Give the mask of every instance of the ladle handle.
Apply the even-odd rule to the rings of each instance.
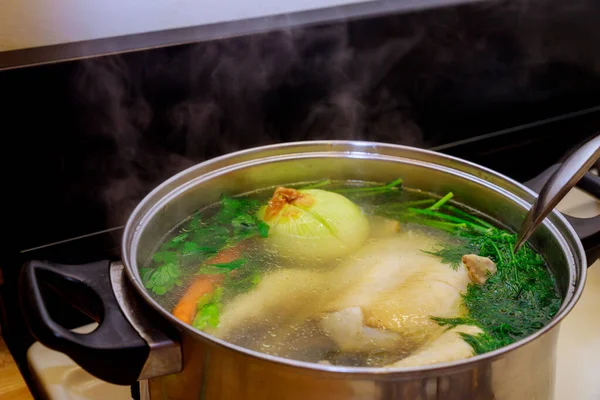
[[[541,189],[537,198],[527,214],[519,232],[515,246],[515,252],[524,244],[545,218],[558,204],[600,157],[600,134],[583,145],[567,158],[560,168],[558,169]]]

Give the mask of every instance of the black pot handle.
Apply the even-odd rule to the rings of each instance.
[[[592,264],[600,258],[600,215],[587,218],[583,218],[575,217],[563,214],[563,215],[571,225],[580,239],[585,250],[588,262],[588,266]],[[576,185],[580,189],[597,198],[600,199],[600,177],[593,174],[588,171]],[[562,163],[558,163],[551,166],[537,176],[523,184],[538,193],[545,184],[554,174],[560,167]]]
[[[20,276],[20,299],[26,322],[33,336],[47,347],[66,354],[84,369],[93,375],[107,382],[122,385],[130,385],[136,382],[149,355],[150,347],[130,323],[122,311],[112,288],[110,277],[110,261],[102,261],[80,265],[64,265],[38,261],[30,261],[25,264]],[[42,290],[42,286],[47,286],[55,291],[71,304],[98,322],[98,327],[91,333],[81,334],[70,331],[53,320],[45,304]]]

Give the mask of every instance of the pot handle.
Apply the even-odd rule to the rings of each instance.
[[[139,310],[136,303],[124,304],[124,300],[132,300],[123,294],[131,292],[124,287],[123,268],[121,264],[113,265],[108,261],[102,261],[79,265],[65,265],[33,260],[24,265],[20,278],[20,300],[26,323],[33,336],[44,345],[67,355],[89,373],[105,381],[120,385],[131,385],[140,379],[177,372],[181,370],[181,354],[179,345],[162,333],[136,326],[143,318],[138,314],[132,324],[132,318]],[[94,331],[84,334],[72,332],[54,321],[45,303],[42,289],[45,285],[56,292],[70,304],[95,320],[99,325]],[[164,361],[157,367],[157,353],[172,361],[170,365],[165,365]],[[141,325],[152,326],[149,322]]]
[[[587,218],[583,218],[575,217],[563,214],[563,215],[571,225],[580,239],[585,250],[588,262],[588,266],[592,264],[600,258],[600,215]],[[600,199],[600,177],[587,171],[577,183],[576,186],[582,190],[595,197]],[[537,176],[523,184],[537,193],[538,193],[562,165],[562,163],[558,163],[551,166]]]

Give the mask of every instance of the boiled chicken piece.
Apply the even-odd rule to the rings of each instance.
[[[431,316],[444,317],[455,317],[464,314],[461,303],[461,293],[465,291],[469,282],[467,270],[463,267],[455,270],[449,265],[442,262],[440,258],[421,251],[431,249],[437,243],[434,239],[424,235],[412,232],[406,232],[395,237],[387,238],[368,244],[332,273],[331,279],[344,283],[344,290],[326,308],[331,311],[341,310],[353,307],[360,307],[364,314],[366,326],[394,331],[419,342],[423,342],[439,328],[438,324],[431,320]]]
[[[207,329],[206,332],[221,338],[227,338],[230,333],[240,327],[263,322],[273,326],[282,325],[290,325],[304,321],[314,313],[315,307],[311,305],[320,300],[320,294],[327,294],[325,287],[326,276],[322,273],[305,270],[283,269],[266,275],[254,290],[240,295],[224,308],[217,328]]]
[[[482,285],[486,282],[489,276],[495,274],[497,271],[497,266],[491,259],[472,254],[462,256],[462,261],[466,268],[468,272],[470,279],[475,283]]]
[[[241,335],[254,326],[266,326],[282,338],[287,336],[281,332],[310,321],[319,321],[320,326],[340,348],[355,351],[369,351],[376,347],[386,349],[395,346],[413,348],[422,344],[421,352],[427,354],[427,347],[435,345],[431,340],[435,337],[442,342],[461,336],[455,330],[442,333],[444,329],[431,319],[432,316],[449,318],[465,316],[461,298],[471,280],[469,276],[480,276],[479,265],[485,265],[485,276],[495,271],[485,263],[471,263],[471,256],[465,259],[472,266],[470,271],[463,265],[456,269],[423,251],[434,248],[439,243],[437,239],[417,232],[403,231],[384,238],[373,238],[362,248],[331,269],[300,270],[284,268],[266,275],[254,290],[239,296],[224,307],[218,328],[206,331],[220,338],[230,339],[232,334]]]
[[[364,317],[360,307],[352,307],[346,309],[326,314],[320,322],[322,328],[330,338],[334,340],[341,350],[346,351],[358,351],[389,350],[397,347],[407,341],[402,336],[394,332],[364,326]]]
[[[470,345],[466,342],[460,334],[463,333],[472,335],[476,335],[482,333],[481,328],[471,325],[459,325],[451,329],[447,330],[437,337],[426,344],[409,356],[405,358],[387,366],[388,367],[410,367],[428,365],[449,362],[472,357],[474,353]]]

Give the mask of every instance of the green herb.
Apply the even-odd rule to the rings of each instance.
[[[480,226],[479,224],[454,216],[435,211],[430,208],[426,209],[408,208],[407,210],[409,214],[416,214],[431,217],[438,220],[447,221],[456,225],[452,230],[456,230],[456,228],[469,228],[469,230],[479,231],[485,234],[490,228],[484,226]]]
[[[516,234],[500,229],[485,221],[449,204],[453,194],[449,193],[426,209],[398,205],[394,208],[383,204],[377,210],[385,215],[394,217],[404,222],[415,223],[443,230],[453,235],[456,239],[433,250],[427,250],[423,252],[439,257],[453,268],[458,268],[464,254],[476,254],[483,257],[488,257],[497,264],[497,273],[490,276],[484,285],[469,284],[463,296],[463,303],[469,312],[467,318],[432,318],[440,325],[455,326],[462,323],[467,323],[481,327],[484,334],[474,335],[462,334],[477,354],[499,348],[528,336],[546,325],[559,309],[561,302],[554,278],[546,268],[544,260],[530,246],[524,246],[515,254],[513,250],[516,239]]]
[[[245,214],[247,215],[255,213],[258,209],[260,205],[258,201],[250,199],[234,198],[226,196],[222,196],[220,200],[220,208],[216,215],[212,218],[217,222],[223,224],[230,224],[235,218]]]
[[[156,294],[161,295],[172,289],[173,287],[178,286],[182,283],[180,278],[181,274],[179,266],[177,263],[167,262],[152,270],[145,268],[142,273],[142,277],[145,287],[151,290]]]
[[[213,327],[217,327],[220,321],[220,313],[223,306],[219,303],[212,303],[203,307],[196,315],[192,323],[195,328],[200,330],[204,329],[208,326]]]
[[[256,287],[261,280],[263,275],[255,269],[248,268],[244,271],[234,276],[229,275],[225,278],[225,282],[224,284],[227,288],[227,295],[232,297],[248,291]]]
[[[197,305],[197,313],[192,323],[195,328],[201,330],[209,326],[212,327],[217,327],[220,320],[220,315],[222,307],[221,300],[223,290],[222,287],[218,287],[212,293],[204,295],[199,301]]]
[[[155,253],[152,257],[153,261],[158,263],[162,262],[169,263],[173,263],[177,262],[177,253],[172,251],[162,251]]]
[[[183,246],[183,252],[187,254],[190,254],[196,252],[200,247],[197,243],[193,242],[185,242]]]
[[[429,217],[410,211],[398,211],[393,213],[381,212],[377,209],[376,213],[393,218],[397,218],[400,222],[407,223],[412,223],[427,226],[451,233],[457,232],[459,230],[468,228],[467,223],[463,222],[460,223],[443,221],[436,217]]]
[[[178,235],[171,240],[171,242],[176,243],[181,243],[185,241],[189,235],[190,234],[183,232],[185,233],[181,233],[183,234]]]
[[[198,311],[205,307],[205,306],[210,304],[213,303],[217,303],[221,301],[223,291],[222,287],[218,287],[212,292],[204,295],[198,300],[197,305],[197,309]]]
[[[239,268],[248,262],[249,261],[245,258],[241,258],[225,263],[209,264],[212,266],[230,271]]]
[[[200,330],[210,327],[217,327],[220,322],[220,314],[223,306],[222,305],[240,294],[248,291],[254,288],[261,280],[261,274],[253,268],[249,268],[244,271],[234,276],[230,274],[226,275],[223,285],[219,287],[212,293],[204,295],[199,301],[197,305],[197,313],[192,323],[194,327]],[[211,267],[220,270],[223,274],[223,268]]]
[[[458,333],[460,334],[464,341],[468,343],[472,348],[475,354],[482,354],[487,352],[492,351],[500,347],[510,344],[510,342],[501,342],[497,339],[489,335],[485,332],[477,335],[473,335],[462,332]]]
[[[469,318],[462,317],[448,318],[432,317],[429,319],[431,319],[437,323],[441,326],[447,326],[449,330],[450,329],[455,327],[459,325],[472,325],[476,323],[477,322]]]
[[[227,246],[230,240],[231,234],[230,228],[226,226],[200,225],[190,232],[189,241],[184,243],[180,247],[176,248],[182,253],[186,253],[185,246],[191,251],[187,254],[206,258],[214,256],[219,251]]]
[[[207,265],[200,268],[198,274],[224,274],[241,267],[249,261],[245,258],[240,258],[226,263],[212,264]]]
[[[433,205],[429,207],[429,210],[433,211],[437,210],[454,196],[452,192],[450,192],[447,194],[434,204]]]
[[[147,282],[149,281],[154,270],[151,268],[140,268],[140,274],[143,282]]]
[[[224,240],[223,243],[216,244],[211,246],[202,246],[195,242],[185,242],[180,252],[184,255],[199,255],[212,256],[218,254],[219,249],[223,247],[225,242]]]
[[[232,219],[231,224],[233,228],[233,234],[234,240],[240,241],[255,236],[268,237],[269,225],[263,221],[258,219],[256,216],[247,214],[241,214]]]
[[[429,251],[421,250],[425,253],[441,258],[441,261],[450,265],[454,270],[458,270],[459,267],[462,261],[462,256],[466,254],[472,254],[478,251],[470,242],[466,241],[462,241],[453,246],[448,245],[446,246],[442,246],[437,250],[433,251]]]
[[[561,300],[556,288],[555,280],[546,268],[543,260],[531,247],[524,247],[516,253],[513,252],[516,235],[497,228],[487,228],[486,233],[482,230],[463,230],[456,233],[465,240],[470,249],[466,248],[462,245],[449,244],[438,251],[438,256],[449,258],[471,253],[490,258],[497,266],[497,273],[489,277],[485,285],[469,284],[466,292],[463,296],[463,302],[469,313],[469,317],[484,330],[484,334],[470,337],[468,341],[477,353],[498,348],[528,336],[546,325],[559,309]]]
[[[445,204],[444,209],[449,211],[453,214],[463,218],[463,219],[479,225],[479,226],[489,228],[494,228],[494,225],[491,224],[464,211],[456,207]]]
[[[182,227],[180,233],[162,245],[159,251],[152,256],[153,266],[144,270],[142,277],[144,284],[156,294],[160,295],[164,294],[180,283],[181,267],[191,262],[200,263],[212,257],[225,248],[234,246],[241,241],[254,237],[268,237],[269,225],[255,216],[260,204],[255,200],[222,196],[220,200],[219,209],[214,215],[203,220],[199,215],[194,216],[186,225]],[[205,267],[204,273],[227,270],[231,270],[241,267],[245,261],[241,259],[231,263],[219,264]]]

